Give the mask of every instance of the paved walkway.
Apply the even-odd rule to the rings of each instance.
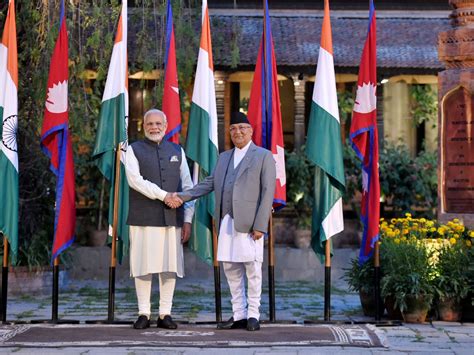
[[[474,354],[474,323],[458,323],[434,322],[420,325],[405,325],[393,327],[378,327],[379,333],[384,338],[386,347],[365,349],[349,347],[271,347],[222,349],[177,348],[161,349],[141,347],[119,348],[64,348],[54,349],[6,348],[0,349],[0,353],[31,354],[169,354],[253,354],[331,354],[342,352],[352,354],[425,354],[431,353],[444,354]],[[323,285],[302,281],[297,282],[277,282],[276,287],[276,320],[290,320],[301,324],[306,320],[318,321],[323,319]],[[80,281],[70,280],[60,292],[59,313],[60,318],[82,321],[107,319],[108,286],[104,281]],[[173,309],[173,317],[179,321],[200,322],[215,321],[213,282],[195,279],[178,280]],[[51,319],[51,295],[30,294],[19,296],[10,296],[8,304],[8,320],[27,321],[44,318]],[[362,316],[358,295],[347,291],[344,283],[337,281],[332,290],[332,320],[371,321],[372,319]],[[130,278],[117,282],[115,319],[132,320],[136,319],[136,299],[133,284]],[[230,298],[227,286],[223,280],[222,300],[223,318],[227,319],[231,314]],[[268,319],[268,289],[264,288],[261,307],[262,319]],[[158,290],[154,281],[153,300],[153,311],[157,311],[157,301]]]

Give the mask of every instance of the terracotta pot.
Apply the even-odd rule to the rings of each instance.
[[[303,229],[298,229],[294,234],[294,243],[296,247],[302,249],[306,249],[310,247],[311,245],[311,230]]]
[[[474,296],[473,292],[469,292],[467,296],[462,300],[462,319],[463,321],[474,322],[474,306],[472,303]]]
[[[425,322],[429,309],[429,305],[426,301],[424,297],[417,298],[412,296],[407,296],[406,302],[408,307],[402,312],[403,320],[407,323],[421,323]]]
[[[107,237],[108,235],[107,230],[90,230],[89,232],[89,236],[87,241],[87,245],[90,246],[96,247],[97,246],[104,246],[106,243]]]
[[[403,317],[401,312],[399,308],[395,306],[395,298],[391,296],[389,296],[385,298],[385,307],[387,311],[387,317],[392,320],[403,320]]]
[[[443,321],[456,322],[461,320],[462,312],[461,302],[454,299],[442,299],[444,300],[439,300],[438,305],[438,309],[439,319]]]
[[[376,309],[374,297],[373,293],[367,293],[361,290],[360,289],[359,294],[360,300],[363,311],[364,316],[374,317],[376,312]],[[380,312],[381,316],[383,314],[385,309],[385,305],[381,302],[380,307]]]

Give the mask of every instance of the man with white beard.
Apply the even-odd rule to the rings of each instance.
[[[138,304],[138,318],[134,325],[134,329],[144,329],[150,327],[151,306],[150,302],[153,274],[158,273],[160,291],[158,327],[168,329],[176,329],[177,325],[171,318],[172,301],[177,277],[184,277],[183,243],[187,242],[190,236],[191,224],[194,208],[191,203],[177,208],[167,191],[183,191],[193,187],[184,151],[179,145],[163,140],[167,126],[167,118],[161,110],[153,109],[145,113],[143,123],[145,139],[135,142],[128,147],[126,158],[126,175],[130,187],[128,224],[130,225],[130,275],[134,278]]]

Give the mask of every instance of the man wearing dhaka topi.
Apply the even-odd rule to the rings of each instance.
[[[233,316],[228,321],[217,325],[221,329],[237,329],[241,328],[253,331],[260,329],[259,319],[260,315],[259,310],[261,297],[263,252],[264,242],[263,236],[267,232],[275,188],[276,172],[275,161],[271,152],[255,145],[252,141],[253,130],[246,116],[241,112],[232,113],[230,129],[230,135],[235,148],[224,152],[219,157],[214,172],[200,183],[193,188],[175,195],[176,202],[193,200],[214,191],[216,200],[214,215],[219,233],[217,259],[222,262],[224,271],[230,288],[232,299]],[[245,279],[247,279],[248,289],[246,298]]]

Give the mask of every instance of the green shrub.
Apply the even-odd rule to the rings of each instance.
[[[384,299],[388,297],[393,297],[395,301],[395,306],[403,312],[407,307],[407,298],[424,299],[427,304],[431,304],[435,290],[433,284],[434,272],[433,265],[430,261],[431,255],[423,242],[416,239],[410,239],[402,242],[389,238],[382,241],[380,253],[382,273],[381,284],[381,294]]]
[[[434,280],[434,284],[437,296],[442,300],[447,299],[453,299],[457,302],[461,301],[468,294],[469,288],[469,274],[467,269],[470,265],[470,260],[469,255],[465,247],[458,243],[454,245],[446,244],[439,252],[435,268],[436,272],[436,277]]]

